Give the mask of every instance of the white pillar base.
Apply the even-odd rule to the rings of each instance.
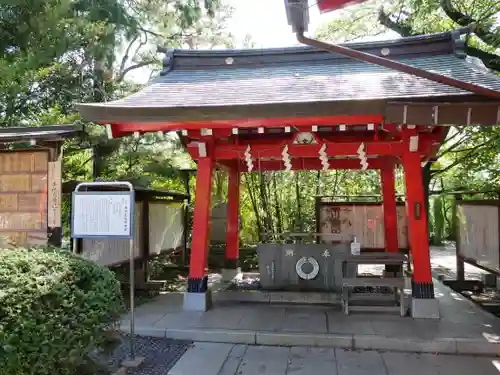
[[[183,306],[183,311],[200,311],[204,312],[210,309],[212,303],[211,292],[209,289],[207,292],[201,293],[196,293],[188,292],[184,293]]]
[[[422,299],[412,298],[411,307],[411,314],[413,318],[420,319],[439,319],[440,317],[439,306],[439,302],[436,298]]]

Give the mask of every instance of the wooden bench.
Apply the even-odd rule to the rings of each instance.
[[[404,293],[405,279],[403,275],[400,277],[347,277],[345,273],[346,267],[348,263],[357,265],[362,264],[400,265],[402,269],[404,263],[407,259],[406,255],[399,253],[367,253],[358,255],[346,255],[343,259],[342,298],[341,302],[346,316],[353,307],[349,305],[350,293],[351,289],[358,287],[385,287],[392,288],[396,299],[399,295],[399,307],[375,306],[356,306],[355,310],[385,311],[398,309],[401,316],[406,316],[406,311],[404,301]]]

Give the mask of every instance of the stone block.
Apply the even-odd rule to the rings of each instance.
[[[347,243],[339,244],[262,244],[258,246],[259,260],[260,282],[262,286],[267,289],[280,289],[292,291],[302,290],[300,291],[340,291],[342,283],[342,262],[340,257],[348,253],[349,247]],[[307,279],[302,279],[297,272],[297,266],[303,273],[308,274],[315,272],[317,276]],[[306,263],[301,266],[298,262],[306,259]],[[348,270],[348,274],[353,273]]]
[[[413,318],[420,319],[440,319],[439,305],[439,301],[436,299],[424,299],[412,298],[411,309],[411,314]]]
[[[34,192],[43,192],[46,190],[47,186],[47,175],[45,174],[34,174],[32,175],[31,176],[31,191]],[[21,191],[29,191],[29,188],[28,189],[24,189]],[[28,185],[29,187],[29,182],[28,181]]]
[[[432,353],[453,354],[457,352],[456,342],[455,339],[445,339],[425,340],[413,339],[409,337],[402,338],[390,337],[386,337],[379,335],[354,335],[354,349],[373,350],[381,350],[405,352]]]
[[[214,342],[221,343],[244,344],[255,344],[255,332],[253,331],[222,329],[211,329],[196,328],[192,329],[166,329],[166,337],[170,339],[187,340],[199,342]]]
[[[195,374],[214,375],[218,375],[230,352],[233,345],[216,343],[194,343],[179,360],[174,366],[173,368],[168,371],[168,375],[190,375]]]
[[[3,194],[1,195],[0,196],[0,210],[3,211],[17,211],[18,207],[18,194]]]
[[[249,291],[243,290],[239,291],[229,290],[223,290],[213,294],[213,300],[219,302],[225,301],[244,302],[258,302],[269,303],[270,299],[269,293],[260,291]]]
[[[42,204],[42,199],[45,198],[43,194],[37,193],[27,193],[25,194],[19,194],[18,207],[19,211],[37,211],[41,209],[46,210],[46,205]]]
[[[473,355],[496,356],[500,356],[500,343],[492,343],[482,339],[456,338],[457,352],[459,354]]]
[[[48,169],[48,153],[46,152],[37,152],[32,154],[32,170],[35,172],[46,172]]]
[[[208,291],[204,293],[193,293],[187,292],[184,294],[183,307],[183,311],[207,311],[211,306],[211,293],[212,292]]]
[[[353,344],[353,339],[352,335],[321,334],[297,333],[284,333],[262,332],[256,332],[256,344],[259,345],[284,346],[302,346],[325,347],[352,348]]]
[[[157,328],[145,326],[145,327],[140,326],[136,326],[134,329],[135,335],[140,336],[147,337],[164,338],[166,334],[166,329],[164,328]],[[120,324],[120,331],[124,332],[125,333],[130,333],[130,325],[128,322],[124,322],[124,324]]]
[[[333,292],[330,293],[326,292],[297,292],[289,291],[285,292],[273,291],[269,293],[269,297],[271,303],[281,303],[314,304],[340,304],[340,294]]]

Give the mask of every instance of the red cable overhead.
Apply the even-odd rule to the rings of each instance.
[[[317,5],[321,13],[325,13],[339,9],[348,5],[350,5],[364,2],[365,0],[318,0]]]

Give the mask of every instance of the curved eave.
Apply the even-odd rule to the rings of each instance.
[[[294,119],[303,117],[348,116],[356,116],[373,115],[385,117],[391,104],[399,102],[426,103],[434,105],[444,104],[450,102],[459,102],[466,106],[468,100],[478,100],[472,95],[464,93],[456,96],[444,95],[407,97],[403,98],[371,98],[352,100],[325,101],[276,103],[255,103],[249,104],[182,107],[134,106],[104,104],[100,103],[78,104],[77,107],[83,119],[101,124],[115,124],[132,123],[139,124],[162,123],[164,131],[172,131],[190,129],[195,130],[200,128],[196,123],[209,121],[214,124],[213,128],[222,127],[246,127],[251,126],[258,127],[259,120],[265,118],[285,118]]]
[[[351,115],[382,113],[385,105],[385,100],[375,99],[366,99],[368,100],[356,101],[349,100],[343,101],[303,102],[275,103],[258,103],[234,105],[226,105],[179,107],[138,106],[112,105],[104,103],[76,104],[82,117],[86,120],[102,124],[133,123],[154,123],[163,122],[167,130],[175,130],[190,129],[190,123],[201,121],[230,121],[241,120],[245,121],[254,118],[311,116],[315,115],[324,116]],[[186,122],[185,126],[180,129],[173,125],[169,129],[169,123],[177,123]],[[359,107],[359,103],[364,103],[363,107]]]
[[[236,128],[280,128],[291,127],[302,128],[302,131],[311,131],[313,126],[351,125],[388,124],[451,125],[495,125],[500,123],[500,102],[489,101],[473,96],[461,97],[447,97],[440,101],[415,100],[411,101],[374,101],[338,103],[296,103],[285,106],[242,106],[237,112],[235,106],[222,113],[223,108],[210,108],[210,113],[206,108],[201,112],[197,112],[199,117],[189,114],[186,121],[186,114],[179,114],[177,120],[170,112],[170,117],[166,116],[165,108],[142,108],[143,116],[138,118],[137,108],[132,112],[120,111],[120,108],[114,108],[118,113],[114,121],[100,122],[110,124],[113,136],[118,137],[137,132],[141,133],[177,131],[197,131],[199,135],[203,129],[225,130],[227,136]]]

